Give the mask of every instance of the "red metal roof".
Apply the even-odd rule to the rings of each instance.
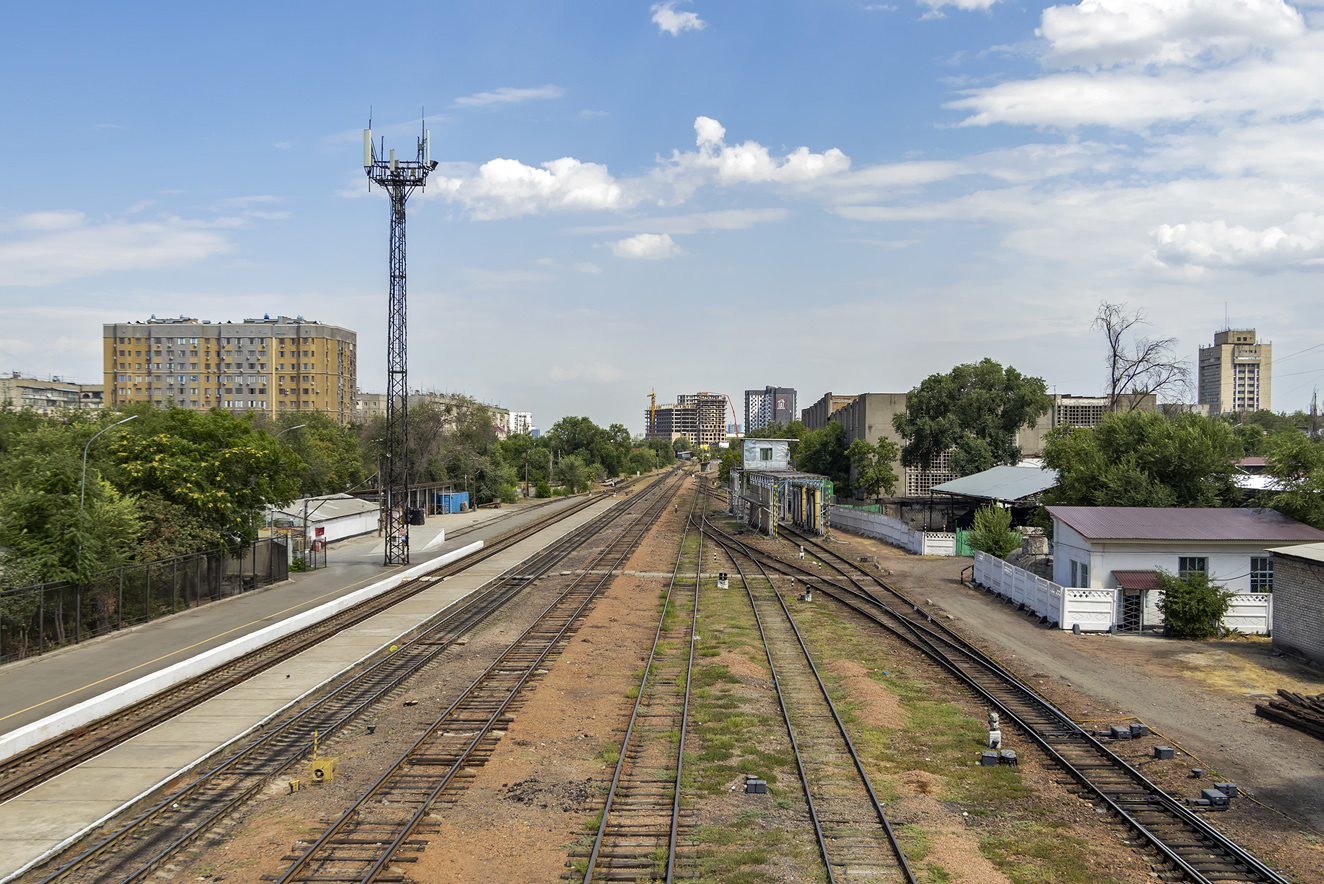
[[[1119,539],[1289,542],[1324,542],[1324,532],[1289,518],[1275,511],[1234,508],[1165,508],[1048,506],[1049,513],[1086,538],[1096,540]]]
[[[1121,588],[1131,590],[1156,590],[1160,588],[1157,578],[1157,572],[1150,570],[1115,570],[1111,572]]]

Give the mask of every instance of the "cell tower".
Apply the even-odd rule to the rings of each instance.
[[[364,170],[367,177],[387,191],[391,200],[389,272],[387,370],[385,453],[378,484],[382,494],[383,524],[385,536],[384,565],[409,563],[407,515],[409,482],[407,400],[409,388],[407,378],[407,336],[405,204],[413,189],[424,187],[428,175],[438,164],[430,159],[430,132],[424,128],[417,145],[417,157],[413,160],[397,160],[394,148],[385,156],[384,137],[380,156],[374,146],[371,129],[364,129]]]

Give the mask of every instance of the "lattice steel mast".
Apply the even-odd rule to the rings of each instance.
[[[430,159],[430,133],[424,129],[417,145],[417,157],[413,160],[397,160],[393,149],[387,157],[377,154],[370,128],[364,130],[364,170],[370,181],[378,184],[389,193],[391,201],[387,354],[387,373],[385,454],[378,485],[383,495],[382,505],[385,540],[384,565],[408,564],[409,552],[407,517],[409,474],[407,404],[407,334],[405,204],[413,189],[424,187],[428,175],[438,164]]]

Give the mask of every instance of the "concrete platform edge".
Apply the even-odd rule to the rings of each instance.
[[[8,758],[57,735],[81,726],[133,704],[157,692],[243,655],[255,649],[328,617],[361,601],[392,589],[404,582],[426,574],[482,548],[483,541],[475,542],[387,578],[374,584],[200,654],[15,730],[0,738],[0,760]]]

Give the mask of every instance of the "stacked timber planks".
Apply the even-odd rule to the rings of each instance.
[[[1300,695],[1283,689],[1278,689],[1279,700],[1272,700],[1267,704],[1256,704],[1256,715],[1299,730],[1320,739],[1324,739],[1324,694],[1313,696]]]

